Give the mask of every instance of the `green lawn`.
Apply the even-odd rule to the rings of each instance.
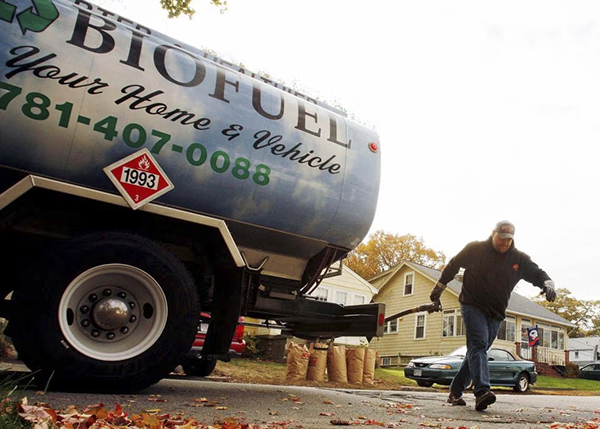
[[[543,376],[538,376],[538,382],[532,388],[561,389],[589,391],[595,391],[600,396],[600,381],[574,378],[562,378]]]
[[[261,384],[290,384],[285,380],[286,364],[249,359],[233,359],[229,362],[219,362],[213,375],[225,377],[233,382],[247,382]],[[539,375],[537,383],[531,386],[531,393],[548,394],[580,395],[591,396],[600,395],[600,381],[587,380],[574,378],[558,378]],[[405,378],[403,368],[391,368],[377,368],[375,374],[376,383],[372,385],[361,384],[359,388],[365,389],[399,390],[403,387],[418,387],[415,381]],[[311,382],[295,382],[291,384],[330,387],[345,387],[354,385],[333,384],[326,381],[321,383]],[[449,386],[435,385],[431,388],[440,391],[447,391]],[[512,392],[511,388],[498,387],[494,390]]]

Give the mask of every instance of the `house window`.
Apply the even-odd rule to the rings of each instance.
[[[404,295],[411,295],[413,294],[413,290],[414,274],[412,273],[406,273],[404,279]]]
[[[335,291],[335,297],[334,301],[339,304],[343,305],[347,305],[348,301],[348,292],[344,291]]]
[[[546,346],[546,342],[545,333],[546,329],[544,326],[540,325],[538,325],[538,334],[539,340],[538,345],[541,347],[548,347]]]
[[[423,339],[425,338],[426,318],[426,314],[418,314],[416,315],[415,332],[415,339]]]
[[[391,357],[382,357],[381,360],[381,366],[390,366],[392,364]]]
[[[531,327],[531,321],[528,319],[521,319],[521,350],[520,354],[522,358],[531,359],[531,352],[529,346],[529,337],[528,328]]]
[[[314,295],[314,297],[319,301],[328,301],[329,291],[329,289],[324,287],[319,287],[315,290]]]
[[[528,328],[531,327],[531,321],[527,319],[522,319],[521,322],[521,343],[527,343],[528,345],[529,339]]]
[[[366,300],[366,297],[363,295],[358,294],[354,294],[353,297],[353,304],[356,305],[365,304]]]
[[[539,330],[540,346],[560,350],[564,350],[565,338],[564,334],[564,330],[557,326],[539,325]]]
[[[559,350],[564,350],[565,348],[565,337],[564,330],[560,329],[559,327],[555,327],[557,335],[556,348]]]
[[[398,319],[394,319],[392,320],[387,322],[384,328],[384,334],[398,333]]]
[[[575,354],[575,358],[577,358],[578,360],[579,356],[579,351],[575,351],[574,354]]]
[[[464,326],[462,322],[462,317],[460,313],[456,310],[444,310],[443,314],[442,329],[442,337],[448,337],[459,336],[464,335]]]
[[[498,339],[513,342],[515,342],[516,338],[516,318],[512,316],[507,316],[506,319],[501,322],[500,328],[497,337]]]

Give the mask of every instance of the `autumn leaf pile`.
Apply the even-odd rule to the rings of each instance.
[[[282,429],[288,425],[284,422],[266,425],[250,424],[235,418],[228,419],[209,425],[198,422],[194,419],[151,412],[144,412],[137,414],[128,415],[118,403],[112,412],[102,404],[98,404],[86,407],[83,412],[71,406],[59,413],[45,404],[29,405],[25,397],[18,407],[18,414],[24,420],[33,424],[33,429],[124,429],[128,428],[149,429]]]
[[[32,429],[200,429],[299,429],[303,427],[301,422],[283,421],[258,424],[248,422],[240,418],[225,418],[208,425],[197,421],[193,418],[165,414],[159,409],[149,409],[139,413],[130,415],[117,403],[112,411],[102,404],[91,405],[80,411],[73,405],[59,412],[44,403],[29,404],[26,398],[16,401],[9,401],[6,397],[0,404],[0,412],[7,412],[9,408],[14,407],[20,419],[31,424]],[[350,419],[339,418],[334,410],[319,413],[320,416],[330,417],[329,424],[333,426],[378,426],[388,428],[408,427],[409,421],[403,418],[398,419],[394,422],[382,422],[360,415]],[[542,424],[538,421],[534,427],[552,429],[600,429],[600,417],[586,422]],[[420,421],[417,428],[456,429],[474,429],[479,427],[451,426],[446,424],[453,419],[439,419],[431,421]],[[415,411],[413,405],[396,403],[381,405],[389,415],[408,415]],[[229,409],[220,403],[203,398],[194,398],[189,405],[196,407],[210,407],[221,410]],[[291,402],[294,410],[304,403],[293,394],[279,401]],[[147,399],[151,402],[166,402],[159,396],[152,395]],[[337,406],[332,401],[323,401],[324,405]],[[275,410],[268,415],[280,415]]]

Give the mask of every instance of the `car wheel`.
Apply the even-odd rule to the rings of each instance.
[[[422,387],[429,387],[433,386],[434,383],[430,381],[417,381],[417,384]]]
[[[161,245],[139,236],[122,233],[101,233],[72,240],[34,263],[23,276],[22,281],[13,298],[19,310],[15,315],[13,341],[20,357],[32,371],[40,371],[36,377],[41,381],[51,379],[51,388],[74,390],[117,391],[135,391],[155,383],[172,371],[182,355],[190,349],[196,331],[199,302],[193,279],[183,264]]]
[[[525,373],[524,372],[520,374],[514,387],[514,391],[522,393],[527,391],[529,388],[530,384],[529,380],[529,376]]]
[[[205,377],[211,374],[215,368],[217,363],[216,359],[209,360],[199,359],[192,359],[186,358],[182,363],[182,367],[186,375],[196,376],[201,377]]]

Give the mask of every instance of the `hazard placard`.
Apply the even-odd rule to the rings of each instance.
[[[134,210],[144,205],[174,188],[172,183],[151,154],[148,149],[143,149],[108,166],[103,169],[113,183],[128,203]]]

